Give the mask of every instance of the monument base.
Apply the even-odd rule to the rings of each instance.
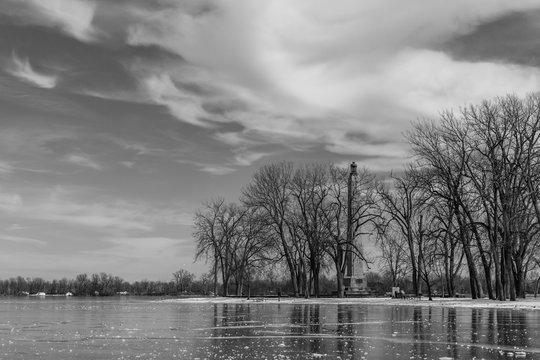
[[[358,293],[359,294],[365,292],[365,283],[363,278],[355,277],[345,277],[343,282],[344,286],[344,290],[346,294]]]

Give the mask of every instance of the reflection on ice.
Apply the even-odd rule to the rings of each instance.
[[[0,331],[0,358],[17,359],[92,359],[96,358],[117,359],[311,359],[441,359],[532,359],[540,357],[540,317],[537,312],[517,311],[502,309],[468,309],[390,306],[376,306],[353,304],[235,303],[153,303],[148,299],[125,298],[119,299],[68,299],[23,300],[0,303],[0,311],[3,315]]]

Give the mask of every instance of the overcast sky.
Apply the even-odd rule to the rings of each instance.
[[[194,242],[191,236],[193,214],[203,201],[221,195],[234,201],[257,167],[275,161],[332,161],[345,165],[351,160],[379,172],[401,168],[409,153],[401,135],[415,119],[436,118],[440,111],[511,93],[523,95],[540,89],[540,0],[466,0],[360,0],[155,0],[2,0],[0,8],[0,279],[12,277],[74,278],[78,273],[108,272],[128,280],[170,280],[173,272],[182,267],[198,274],[206,271],[205,263],[193,264]]]

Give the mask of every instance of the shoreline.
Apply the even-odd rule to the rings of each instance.
[[[368,298],[308,298],[310,299],[284,297],[279,299],[275,297],[253,297],[249,299],[242,297],[203,297],[199,298],[183,298],[158,300],[158,302],[175,303],[199,303],[222,304],[310,304],[330,305],[351,304],[385,306],[412,306],[435,307],[472,308],[485,308],[500,309],[523,310],[540,310],[540,297],[536,298],[520,299],[516,301],[503,301],[484,299],[458,298],[434,298],[431,302],[426,296],[419,299]]]

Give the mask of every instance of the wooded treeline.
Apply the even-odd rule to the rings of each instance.
[[[539,266],[540,194],[540,95],[531,95],[524,98],[508,96],[465,108],[457,112],[445,111],[437,121],[418,121],[405,136],[411,147],[412,161],[398,172],[377,177],[364,168],[352,179],[351,225],[354,240],[362,233],[370,233],[380,249],[380,266],[389,273],[395,286],[405,277],[411,280],[413,292],[431,295],[434,279],[443,279],[445,295],[455,296],[455,279],[464,273],[468,276],[471,296],[503,300],[525,296],[525,282],[529,273]],[[195,237],[198,247],[197,258],[204,257],[213,264],[214,275],[221,274],[224,295],[228,295],[233,285],[236,293],[241,294],[254,274],[279,264],[286,269],[296,296],[320,296],[318,281],[322,271],[331,268],[336,275],[336,289],[342,297],[347,233],[347,183],[349,179],[349,169],[329,164],[306,164],[297,166],[284,162],[264,166],[255,173],[251,181],[243,190],[238,204],[216,199],[209,201],[195,216]],[[363,257],[360,246],[353,246],[352,251]]]
[[[208,295],[211,290],[211,278],[206,274],[195,280],[195,275],[184,269],[181,269],[174,273],[172,281],[155,281],[143,280],[130,283],[117,276],[102,272],[89,275],[85,273],[77,275],[74,279],[46,280],[40,277],[26,278],[20,276],[0,281],[0,295],[11,296],[16,296],[41,292],[53,295],[71,293],[76,296],[111,296],[122,292],[134,295],[182,295],[189,294]]]

